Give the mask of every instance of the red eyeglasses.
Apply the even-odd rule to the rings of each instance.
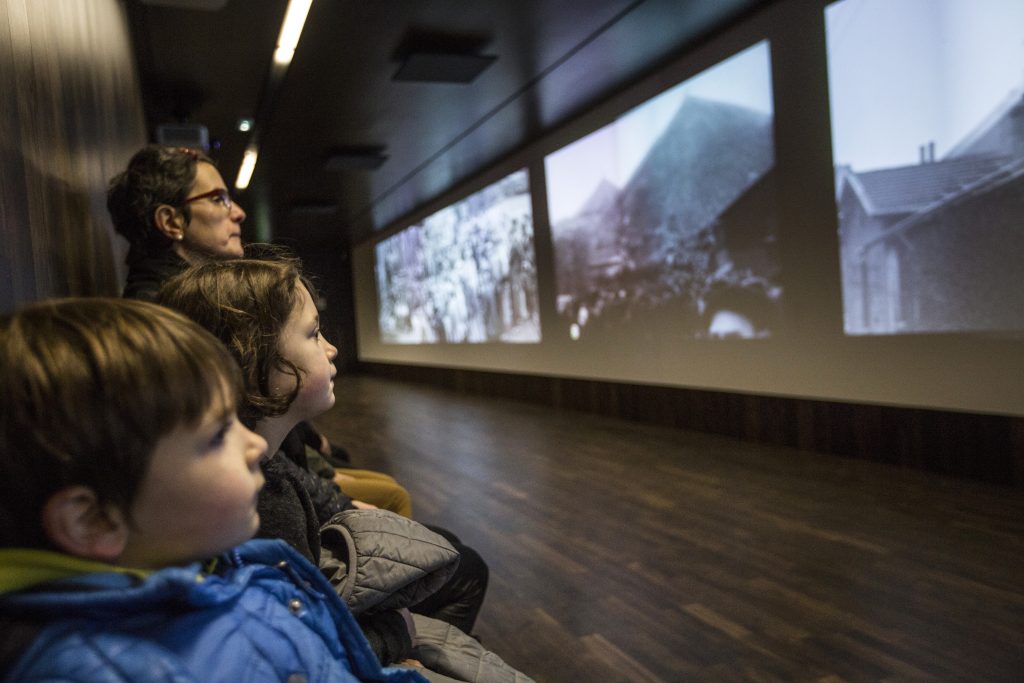
[[[223,188],[219,188],[185,199],[182,204],[183,205],[196,201],[204,199],[210,199],[220,204],[229,211],[232,207],[232,200],[227,190]]]

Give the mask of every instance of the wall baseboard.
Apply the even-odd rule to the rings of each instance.
[[[489,371],[362,362],[355,364],[354,371],[387,378],[442,387],[459,392],[529,401],[557,408],[580,411],[659,425],[725,435],[750,441],[785,446],[921,469],[953,476],[1012,486],[1024,486],[1024,418],[1018,417],[869,404],[862,404],[571,378],[503,373]]]

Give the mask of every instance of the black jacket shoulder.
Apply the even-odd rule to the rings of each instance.
[[[124,298],[138,299],[148,301],[154,301],[159,290],[165,281],[185,270],[189,264],[174,252],[169,250],[158,254],[143,254],[133,250],[129,252],[127,263],[129,269],[123,294]]]

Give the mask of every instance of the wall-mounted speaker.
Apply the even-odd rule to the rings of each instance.
[[[206,126],[197,124],[165,124],[156,127],[156,140],[159,144],[200,149],[204,151],[209,151],[209,133]]]

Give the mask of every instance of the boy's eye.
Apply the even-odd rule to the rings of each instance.
[[[220,429],[216,432],[210,440],[208,446],[212,449],[220,447],[224,443],[227,434],[230,429],[232,423],[230,421],[223,424]]]

